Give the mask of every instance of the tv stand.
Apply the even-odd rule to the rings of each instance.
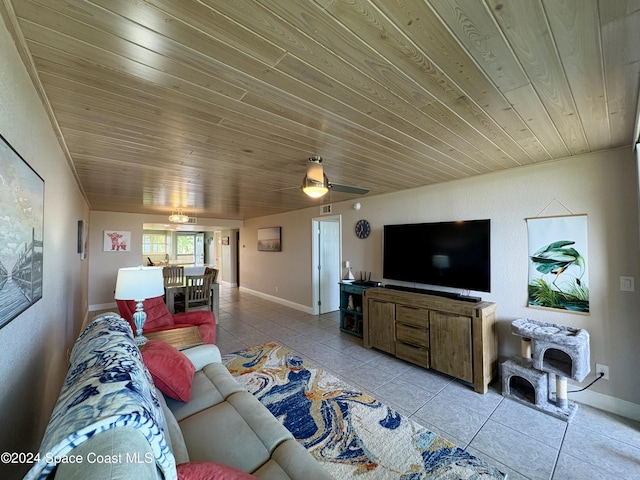
[[[496,303],[471,300],[464,300],[454,293],[455,298],[448,298],[438,292],[434,295],[418,289],[420,293],[402,288],[367,288],[363,293],[363,347],[375,348],[422,367],[433,369],[472,384],[476,392],[486,393],[489,384],[497,373]]]
[[[404,286],[391,284],[387,284],[384,288],[401,291],[430,295],[437,296],[473,303],[477,303],[482,301],[481,297],[471,296],[464,295],[452,292],[448,292]]]

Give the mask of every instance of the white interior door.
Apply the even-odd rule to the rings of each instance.
[[[319,262],[318,266],[319,290],[318,294],[319,302],[319,314],[335,311],[339,309],[340,297],[339,289],[340,273],[340,224],[339,219],[331,219],[318,221],[318,258]]]
[[[202,232],[196,234],[195,239],[195,265],[198,266],[204,265],[204,256],[205,258],[204,251],[204,233]]]
[[[214,234],[214,254],[213,256],[214,260],[213,264],[217,269],[222,270],[222,263],[221,250],[222,252],[221,243],[221,232],[217,230]]]

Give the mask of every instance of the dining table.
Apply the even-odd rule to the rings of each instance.
[[[175,312],[175,297],[180,294],[186,294],[186,290],[187,276],[186,276],[181,284],[177,284],[165,286],[165,302],[168,309],[173,315]],[[211,283],[211,309],[217,320],[219,317],[219,283]]]

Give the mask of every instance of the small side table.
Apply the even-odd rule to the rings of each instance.
[[[161,331],[144,333],[144,336],[149,340],[157,340],[165,342],[179,350],[182,350],[196,346],[204,343],[201,337],[199,330],[197,326],[191,326],[189,327],[179,328]]]

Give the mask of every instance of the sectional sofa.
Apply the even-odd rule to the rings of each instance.
[[[180,352],[164,343],[150,341],[141,353],[134,343],[131,328],[119,315],[110,313],[100,316],[90,323],[78,339],[73,349],[69,371],[41,444],[38,461],[25,478],[90,479],[150,479],[229,478],[240,480],[245,478],[319,480],[332,478],[259,401],[239,385],[221,362],[220,353],[215,345],[203,345]]]

